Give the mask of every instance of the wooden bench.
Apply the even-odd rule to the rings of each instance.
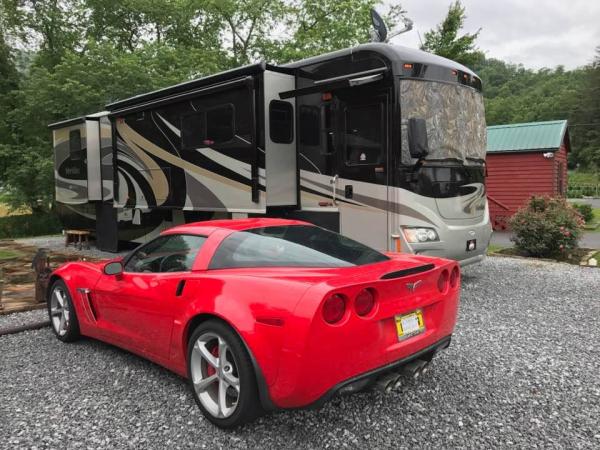
[[[69,244],[74,244],[80,250],[82,249],[84,244],[88,250],[90,247],[90,243],[89,239],[90,235],[90,231],[82,230],[65,230],[65,247],[69,247]]]

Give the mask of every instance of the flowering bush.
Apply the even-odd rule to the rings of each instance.
[[[555,257],[566,256],[568,252],[576,248],[583,229],[584,219],[564,198],[539,197],[533,196],[527,205],[518,211],[510,220],[510,225],[514,235],[512,238],[517,248],[531,256],[540,257]]]

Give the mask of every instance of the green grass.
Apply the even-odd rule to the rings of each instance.
[[[499,251],[504,249],[505,247],[499,245],[493,244],[489,244],[487,251],[487,254],[496,253],[500,252]]]
[[[13,259],[23,255],[21,253],[10,250],[2,249],[0,249],[0,261]]]
[[[576,171],[569,171],[568,177],[569,183],[576,184],[600,184],[600,174],[591,172],[585,172],[574,170]]]
[[[588,229],[585,231],[591,232],[595,232],[600,233],[600,208],[593,208],[593,212],[594,216],[591,223],[597,225],[594,229]]]

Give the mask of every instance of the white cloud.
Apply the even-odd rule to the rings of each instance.
[[[590,63],[595,56],[595,48],[600,45],[600,2],[585,0],[519,0],[462,0],[467,16],[464,31],[471,33],[481,29],[477,44],[487,57],[492,57],[515,63],[520,63],[529,68],[554,67],[562,64],[567,68],[573,68]],[[400,0],[401,4],[415,24],[413,31],[401,35],[392,41],[397,44],[413,47],[419,47],[419,37],[442,21],[452,0]],[[386,4],[397,3],[397,0],[386,0]]]

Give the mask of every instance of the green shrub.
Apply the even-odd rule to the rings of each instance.
[[[540,257],[557,257],[564,256],[570,251],[577,248],[579,238],[583,230],[584,219],[563,197],[534,197],[530,199],[528,204],[517,212],[510,220],[510,225],[513,232],[512,239],[518,249],[531,256]]]
[[[572,205],[584,219],[586,223],[590,222],[594,219],[594,215],[592,206],[588,204],[578,204],[574,203]]]
[[[47,213],[43,214],[31,214],[0,217],[0,239],[25,237],[56,234],[61,232],[62,227],[56,215],[52,213]]]

